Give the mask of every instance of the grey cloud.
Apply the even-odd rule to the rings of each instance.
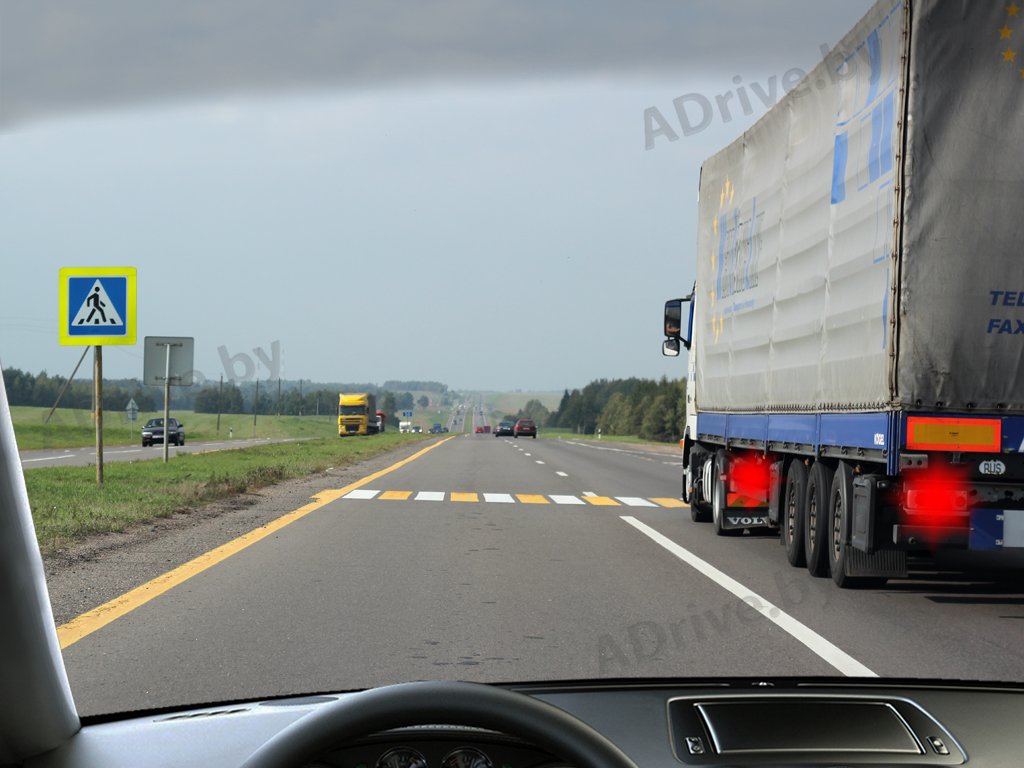
[[[720,2],[715,0],[584,1],[442,0],[430,3],[389,0],[361,3],[321,0],[209,0],[0,0],[0,127],[67,112],[162,101],[317,88],[361,88],[417,81],[555,77],[583,74],[689,76],[704,71],[733,74],[791,66],[793,57],[834,41],[869,5],[868,1],[834,3],[806,0]]]

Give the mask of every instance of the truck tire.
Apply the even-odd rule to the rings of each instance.
[[[805,512],[804,533],[806,566],[811,575],[818,577],[828,576],[829,572],[828,552],[830,539],[829,522],[829,502],[834,471],[830,466],[819,460],[813,464],[808,474],[807,489],[804,508]]]
[[[696,478],[702,477],[704,461],[708,455],[695,449],[691,451],[689,465],[690,479],[693,489],[689,494],[685,487],[688,478],[684,472],[682,480],[684,486],[683,493],[684,498],[688,495],[687,502],[690,508],[690,514],[692,522],[709,522],[713,514],[710,505],[705,501],[699,499],[697,491],[698,484]]]
[[[727,473],[728,463],[726,452],[720,448],[715,454],[712,481],[712,521],[715,534],[719,536],[733,535],[734,531],[725,529],[723,525],[724,518],[727,507],[727,495],[723,476]]]
[[[852,467],[846,462],[840,461],[836,469],[831,488],[829,507],[829,566],[833,580],[839,588],[850,589],[878,588],[886,584],[887,578],[883,577],[847,576],[844,572],[847,553],[846,547],[849,542],[852,517],[853,485],[854,473]]]
[[[782,513],[779,521],[782,541],[789,563],[796,568],[806,565],[804,543],[804,499],[806,495],[807,477],[807,470],[802,460],[798,458],[791,461],[787,470],[783,490]]]

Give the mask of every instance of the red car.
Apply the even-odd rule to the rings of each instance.
[[[535,422],[530,419],[519,419],[515,424],[513,428],[513,435],[515,438],[524,437],[531,437],[536,439],[537,435],[537,430]]]

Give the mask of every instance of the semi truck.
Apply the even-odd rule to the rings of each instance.
[[[738,139],[704,162],[700,172],[694,284],[689,296],[665,303],[663,354],[689,353],[682,492],[694,521],[710,521],[719,536],[775,527],[789,562],[844,587],[869,587],[908,573],[908,559],[957,551],[978,562],[1019,566],[1024,547],[1024,222],[1020,203],[1024,182],[1024,20],[1011,3],[880,0],[808,76]]]
[[[375,398],[373,394],[363,393],[353,394],[339,393],[338,432],[340,436],[377,434],[378,428]]]

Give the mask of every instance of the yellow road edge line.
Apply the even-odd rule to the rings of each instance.
[[[620,502],[612,498],[603,496],[583,496],[583,500],[592,505],[601,506],[621,506]]]
[[[516,498],[522,503],[531,504],[549,504],[551,503],[545,496],[537,494],[516,494]]]
[[[689,505],[679,499],[673,498],[650,498],[651,501],[663,507],[675,508],[682,507],[688,507]]]
[[[391,466],[353,482],[341,489],[321,491],[313,495],[316,500],[207,552],[107,602],[78,616],[57,628],[57,634],[62,650],[175,587],[318,509],[367,484],[378,478],[404,466],[455,437],[454,435],[423,449]]]
[[[450,500],[453,502],[479,502],[479,497],[478,493],[472,492],[450,492]]]

